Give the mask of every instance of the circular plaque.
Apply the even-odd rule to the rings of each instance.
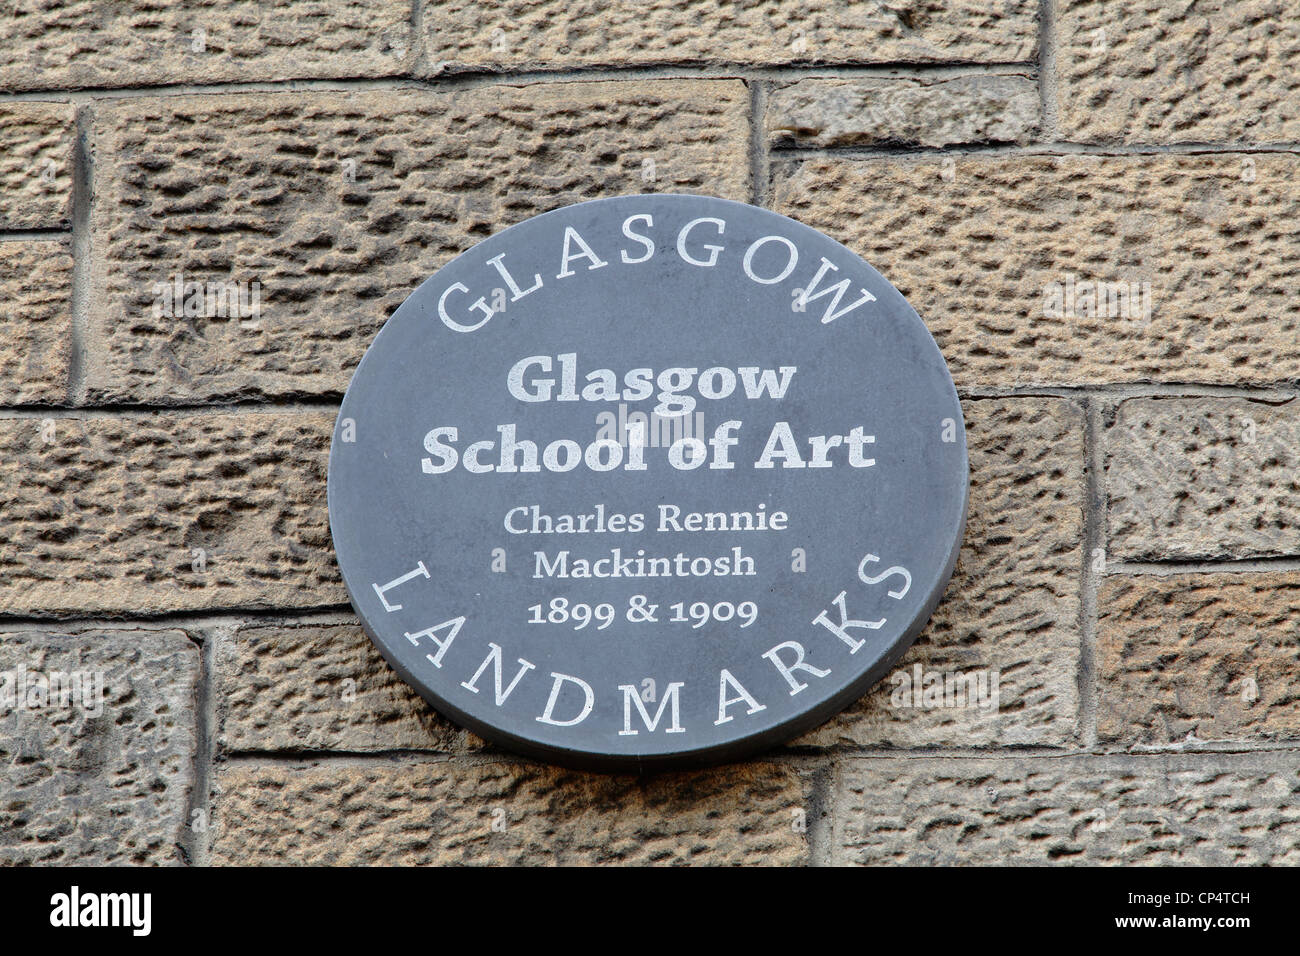
[[[351,600],[371,640],[401,676],[446,717],[508,748],[552,761],[594,768],[644,770],[732,759],[810,729],[862,695],[891,668],[924,626],[953,572],[964,528],[969,477],[960,402],[942,356],[920,318],[888,281],[845,247],[797,221],[741,203],[692,195],[643,195],[589,201],[534,217],[480,243],[425,280],[389,319],[360,363],[344,398],[332,440],[327,496],[334,546]]]

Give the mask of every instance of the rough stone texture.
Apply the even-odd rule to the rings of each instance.
[[[1292,0],[994,0],[815,0],[793,3],[315,0],[17,0],[0,18],[0,102],[0,405],[0,618],[0,668],[104,669],[110,693],[103,715],[0,708],[0,863],[966,863],[1300,864],[1300,492],[1300,337],[1300,26]],[[513,758],[443,720],[390,671],[351,617],[332,556],[324,496],[330,410],[386,316],[422,281],[471,244],[532,215],[585,198],[676,190],[761,201],[845,241],[901,288],[935,334],[964,393],[972,471],[969,531],[949,592],[896,674],[998,677],[998,707],[902,707],[891,679],[787,750],[737,766],[641,778],[579,774]],[[176,281],[258,284],[257,316],[163,314],[162,291]],[[1147,282],[1149,311],[1096,309],[1083,283]],[[89,623],[176,613],[206,616],[208,686],[195,639],[161,625]],[[94,178],[85,209],[72,209],[79,110]],[[1037,87],[1040,38],[1049,51],[1045,118]],[[72,321],[73,248],[86,309]],[[192,809],[213,810],[216,829],[189,830]],[[1101,145],[1092,156],[1055,148],[1057,140]]]
[[[554,0],[490,0],[486,2],[423,0],[424,66],[428,73],[473,69],[497,71],[578,66],[639,66],[672,63],[734,63],[753,65],[866,63],[1023,62],[1037,55],[1037,0],[1008,0],[997,5],[973,0],[821,0],[720,4],[699,0],[629,0],[561,2]]]
[[[1168,3],[1161,0],[1051,0],[1056,6],[1058,95],[1062,136],[1069,140],[1132,143],[1235,142],[1294,142],[1300,139],[1300,20],[1291,0],[1198,0],[1194,3]]]
[[[932,865],[967,864],[1211,865],[1252,864],[1296,865],[1300,857],[1300,752],[1264,755],[1019,758],[896,758],[847,761],[840,769],[835,805],[837,863]]]
[[[68,394],[72,318],[71,298],[73,262],[66,243],[59,241],[0,241],[0,403],[15,404],[62,403]]]
[[[73,634],[28,631],[0,634],[0,860],[0,864],[156,864],[180,862],[193,774],[199,657],[197,646],[179,631],[103,630]],[[37,687],[56,678],[62,681],[77,677],[68,695],[43,696]],[[20,682],[25,680],[27,707],[17,698]]]
[[[121,415],[54,419],[52,431],[40,418],[0,419],[0,499],[5,501],[0,559],[0,612],[41,615],[104,612],[143,614],[206,608],[309,607],[347,601],[330,546],[325,497],[327,448],[333,421],[328,413],[251,413],[247,414]]]
[[[20,101],[0,104],[0,229],[14,230],[63,227],[69,225],[73,169],[73,142],[75,134],[75,111],[71,104]]]
[[[1300,156],[1264,153],[1251,158],[1253,181],[1243,179],[1242,155],[992,156],[935,159],[812,160],[775,167],[774,208],[842,240],[890,278],[932,328],[960,387],[1160,381],[1253,384],[1300,381],[1300,300],[1291,294],[1300,277]],[[1106,308],[1111,317],[1094,317],[1077,293],[1079,282],[1149,282],[1150,312]],[[1048,294],[1053,283],[1061,285],[1061,318]],[[1067,306],[1063,288],[1072,281],[1077,292]]]
[[[1208,574],[1108,579],[1099,594],[1098,670],[1100,681],[1098,727],[1101,737],[1126,743],[1157,744],[1213,740],[1243,741],[1300,738],[1300,604],[1300,574]]]
[[[997,706],[938,707],[893,706],[890,699],[901,685],[886,677],[868,696],[799,742],[816,746],[895,746],[1064,744],[1076,736],[1083,528],[1083,413],[1075,403],[1052,399],[1000,399],[965,402],[971,467],[971,497],[965,541],[955,574],[933,619],[896,669],[912,677],[917,663],[925,673],[970,674],[979,670],[998,671]]]
[[[1109,557],[1127,560],[1211,558],[1279,557],[1300,555],[1300,399],[1279,405],[1234,398],[1196,398],[1192,399],[1134,399],[1122,403],[1105,435]]]
[[[198,0],[181,4],[131,0],[17,0],[16,11],[0,18],[0,46],[7,54],[0,66],[0,89],[20,90],[142,86],[156,84],[394,75],[408,69],[416,57],[410,29],[410,4],[404,0],[290,0],[272,5],[249,0]]]
[[[807,861],[806,834],[801,831],[807,799],[802,779],[788,767],[768,763],[643,778],[588,774],[514,763],[451,762],[332,763],[307,766],[234,764],[220,772],[215,800],[214,863],[294,865],[417,864],[744,864],[795,864]]]
[[[456,254],[500,229],[552,208],[604,195],[685,190],[745,200],[749,187],[749,95],[740,81],[578,83],[469,89],[450,93],[392,92],[345,94],[230,95],[122,101],[99,109],[94,243],[103,256],[92,279],[92,298],[104,305],[91,316],[88,400],[177,402],[224,397],[340,394],[383,320],[424,280]],[[246,321],[220,317],[181,319],[155,315],[155,283],[171,283],[177,274],[198,282],[260,282],[261,316]],[[174,130],[189,130],[188,140],[178,144]]]
[[[900,145],[939,147],[957,144],[1027,142],[1039,131],[1040,99],[1037,81],[1027,75],[966,76],[931,81],[899,79],[883,80],[808,79],[775,88],[768,97],[765,124],[770,144],[821,147]]]
[[[361,752],[406,749],[458,752],[481,749],[485,744],[474,735],[447,722],[398,677],[357,624],[244,627],[218,645],[219,747],[233,751],[326,750]]]

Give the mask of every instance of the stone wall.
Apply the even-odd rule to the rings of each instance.
[[[825,0],[713,4],[694,0],[294,0],[284,3],[19,0],[0,15],[0,597],[0,671],[102,679],[102,700],[0,708],[0,862],[279,863],[1300,863],[1300,6],[1293,0]],[[469,245],[533,214],[586,198],[654,191],[702,192],[763,205],[823,230],[863,255],[906,294],[935,334],[960,389],[970,435],[972,495],[965,547],[945,600],[899,673],[997,679],[997,705],[902,699],[890,680],[818,730],[747,764],[643,779],[559,771],[504,754],[442,719],[396,678],[361,634],[332,559],[324,493],[329,432],[344,387],[379,325],[421,280]],[[160,294],[177,279],[261,284],[258,317],[160,315]]]

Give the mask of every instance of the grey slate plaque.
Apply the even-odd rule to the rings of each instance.
[[[953,571],[963,532],[969,483],[961,407],[944,360],[925,326],[898,291],[854,253],[813,229],[766,210],[706,196],[651,195],[595,200],[534,217],[480,243],[425,281],[388,320],[357,369],[342,405],[331,447],[328,496],[333,541],[352,603],[375,644],[406,681],[447,717],[508,748],[552,761],[595,768],[643,770],[728,760],[780,742],[832,716],[887,673],[925,625]]]

